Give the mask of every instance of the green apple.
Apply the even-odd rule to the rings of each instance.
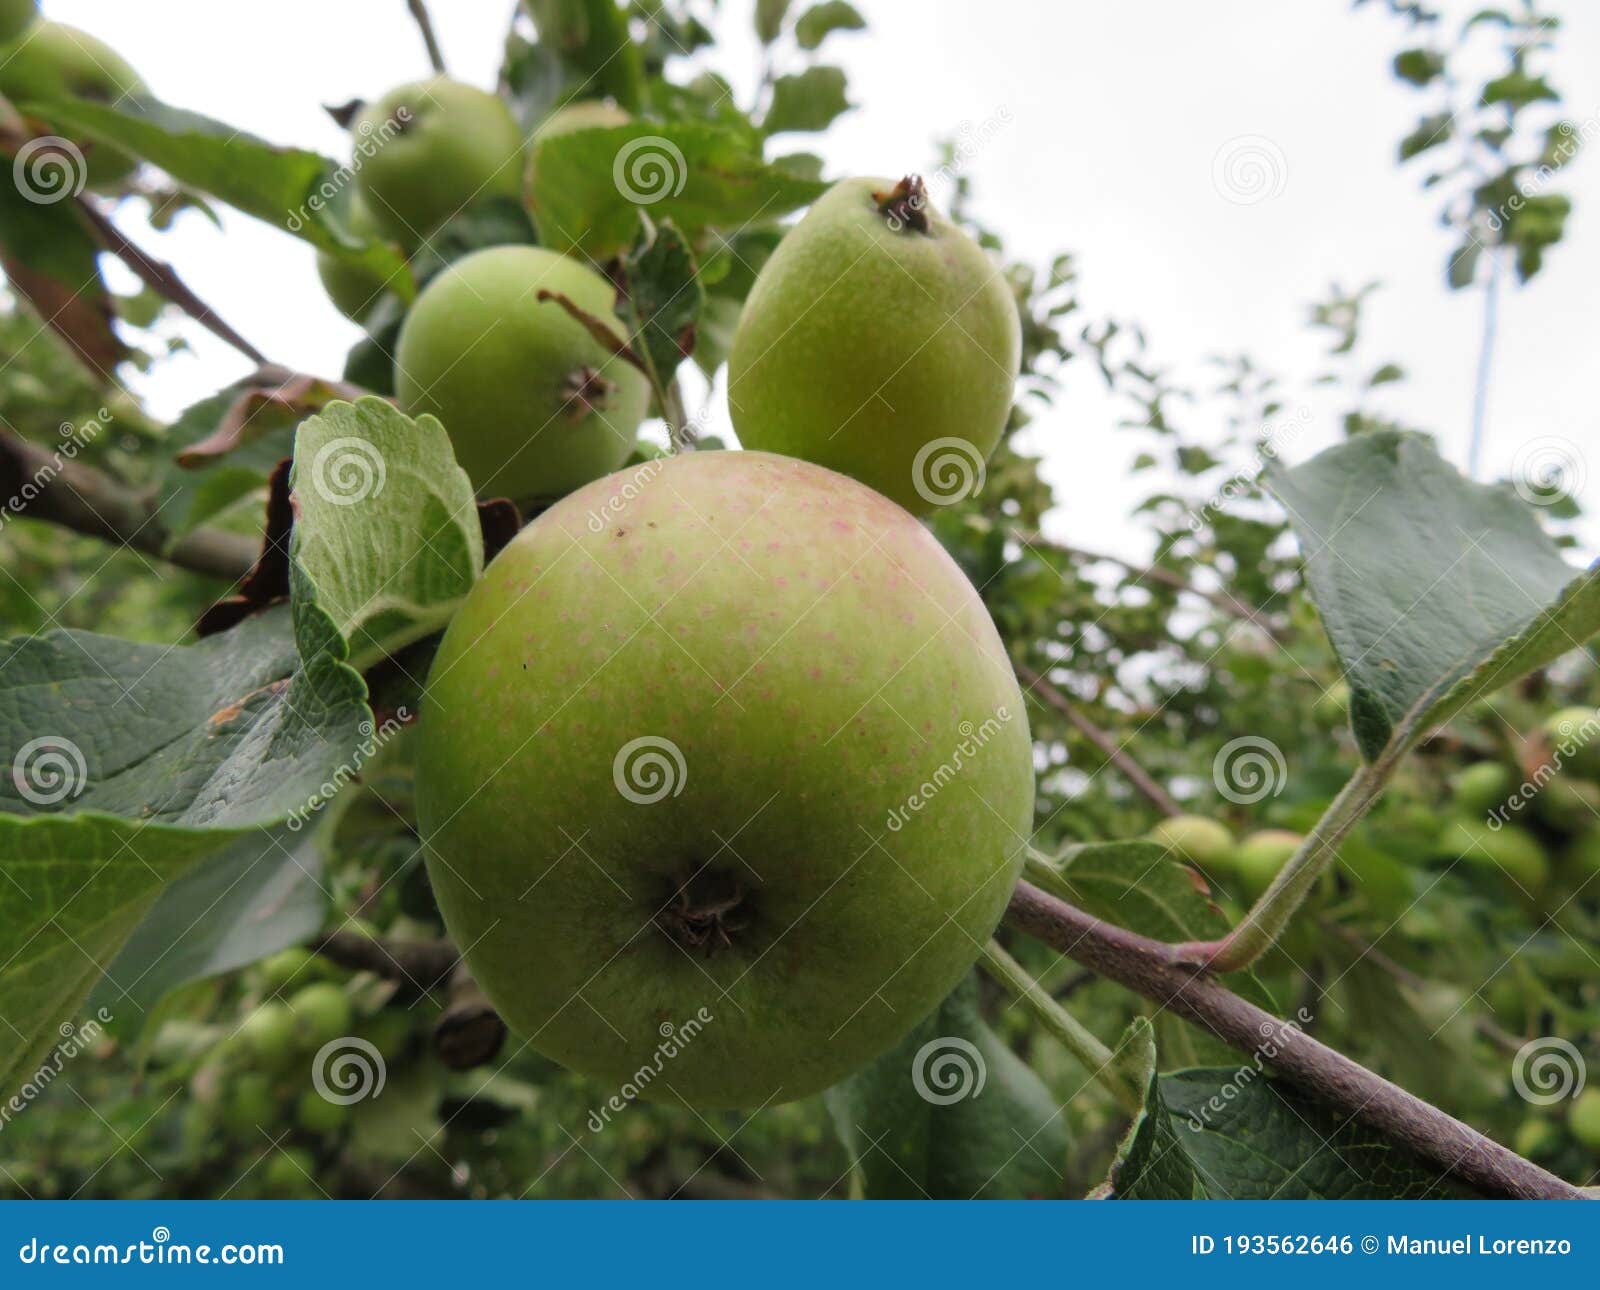
[[[1544,1117],[1530,1116],[1517,1128],[1512,1148],[1520,1155],[1531,1160],[1547,1159],[1559,1151],[1563,1137],[1556,1125]]]
[[[1531,801],[1535,811],[1544,822],[1563,833],[1576,833],[1600,822],[1600,788],[1589,782],[1576,778],[1570,772],[1556,775],[1535,791]]]
[[[229,1046],[268,1071],[281,1069],[292,1057],[294,1051],[295,1017],[288,1005],[275,999],[260,1004],[241,1024]]]
[[[413,1026],[413,1016],[402,1008],[394,1007],[381,1011],[359,1025],[355,1033],[373,1045],[386,1063],[399,1057],[410,1042]]]
[[[494,94],[441,76],[400,86],[364,108],[351,126],[356,148],[352,164],[360,193],[377,222],[407,249],[415,248],[449,219],[476,202],[499,195],[516,197],[521,180],[522,136],[508,105]]]
[[[270,995],[290,986],[302,986],[328,977],[328,962],[303,947],[290,947],[272,954],[257,965],[263,989]]]
[[[973,494],[1007,423],[1020,359],[1020,325],[1014,297],[1004,275],[977,243],[932,206],[915,177],[896,185],[880,179],[852,179],[834,185],[780,243],[748,293],[729,358],[729,404],[742,446],[803,458],[851,475],[917,513]]]
[[[0,45],[8,44],[24,33],[38,17],[38,0],[0,0]]]
[[[317,272],[325,290],[337,309],[353,321],[361,321],[389,289],[388,278],[362,266],[351,264],[327,252],[319,252],[316,258]],[[361,237],[380,237],[384,234],[363,201],[355,197],[346,210],[347,222],[351,231]]]
[[[1549,866],[1540,843],[1524,829],[1514,825],[1503,825],[1497,828],[1475,819],[1454,819],[1446,826],[1439,838],[1438,852],[1442,857],[1456,860],[1472,868],[1503,877],[1524,894],[1533,895],[1543,888],[1549,876]]]
[[[1600,1152],[1600,1087],[1591,1087],[1582,1092],[1573,1102],[1568,1111],[1568,1124],[1573,1137],[1584,1146],[1594,1152]]]
[[[397,344],[395,388],[402,407],[413,416],[431,412],[446,426],[458,460],[482,497],[506,496],[517,502],[554,498],[619,467],[632,450],[651,399],[647,380],[636,368],[612,354],[554,299],[539,300],[540,291],[554,292],[626,334],[613,309],[615,291],[604,278],[580,262],[538,247],[502,246],[471,253],[436,276],[409,310]]]
[[[1319,695],[1313,704],[1313,716],[1321,724],[1328,727],[1334,727],[1348,720],[1350,693],[1348,684],[1341,679]]]
[[[225,1130],[237,1138],[248,1141],[259,1137],[262,1129],[270,1129],[278,1117],[277,1101],[271,1077],[259,1072],[241,1072],[224,1082],[220,1120]]]
[[[0,92],[18,106],[74,96],[113,105],[128,95],[144,91],[144,82],[126,61],[100,39],[69,25],[41,20],[29,27],[22,38],[0,58]],[[111,185],[127,176],[138,163],[129,153],[102,143],[78,140],[86,161],[86,181],[93,186]]]
[[[295,1041],[303,1052],[314,1052],[333,1040],[350,1034],[353,1021],[351,1001],[342,988],[330,982],[320,982],[303,987],[289,1001],[288,1006],[293,1016]]]
[[[315,1161],[309,1152],[298,1146],[274,1151],[265,1161],[261,1176],[261,1187],[268,1196],[280,1199],[319,1197],[323,1194],[314,1182]]]
[[[345,1104],[328,1100],[314,1089],[306,1089],[295,1102],[295,1124],[306,1132],[320,1135],[335,1133],[343,1127],[349,1118],[349,1107]]]
[[[1177,853],[1180,857],[1213,873],[1228,866],[1234,847],[1234,837],[1226,826],[1210,818],[1196,815],[1178,815],[1161,821],[1149,831],[1149,838]]]
[[[815,1094],[890,1048],[955,987],[1004,912],[1032,828],[1033,762],[1026,716],[1009,659],[977,592],[925,527],[878,493],[810,463],[751,451],[692,452],[593,482],[540,515],[495,559],[457,612],[435,657],[420,710],[416,760],[418,817],[429,874],[447,927],[495,1008],[539,1053],[614,1087],[697,1107],[760,1106]]]
[[[1482,816],[1503,803],[1516,785],[1511,770],[1502,763],[1485,761],[1471,764],[1455,774],[1450,781],[1454,808],[1464,816]]]
[[[1296,852],[1304,840],[1303,835],[1287,830],[1274,829],[1258,831],[1244,838],[1234,852],[1233,867],[1251,897],[1258,897],[1265,892],[1289,858]]]
[[[1593,707],[1573,706],[1560,710],[1548,718],[1542,728],[1547,741],[1566,766],[1574,767],[1584,774],[1600,774],[1600,713]]]

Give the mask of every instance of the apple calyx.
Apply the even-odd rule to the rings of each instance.
[[[684,948],[710,955],[720,948],[732,948],[735,934],[744,929],[748,923],[735,915],[747,902],[741,881],[724,873],[707,872],[703,869],[689,875],[680,882],[670,898],[654,917],[655,923]]]
[[[605,406],[618,388],[615,383],[601,376],[597,368],[586,364],[576,369],[566,377],[561,387],[561,392],[568,417],[573,422],[581,421],[592,412]]]
[[[927,214],[928,198],[925,185],[920,175],[913,174],[903,177],[889,193],[873,192],[872,198],[891,229],[897,232],[909,228],[924,234],[930,233],[930,226]]]

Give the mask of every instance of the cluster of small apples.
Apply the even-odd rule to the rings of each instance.
[[[1284,829],[1264,829],[1237,839],[1228,827],[1215,819],[1195,814],[1181,814],[1162,820],[1147,834],[1152,841],[1158,842],[1228,889],[1237,884],[1238,894],[1253,901],[1265,892],[1284,865],[1304,841],[1303,835]]]
[[[1561,1120],[1546,1114],[1530,1114],[1518,1128],[1512,1146],[1519,1154],[1537,1162],[1549,1164],[1558,1161],[1572,1142],[1593,1161],[1600,1161],[1600,1087],[1587,1087],[1565,1109],[1564,1128]],[[1583,1167],[1574,1160],[1574,1168]]]
[[[111,104],[145,90],[144,81],[123,58],[101,40],[72,26],[40,19],[36,0],[0,0],[0,93],[18,106],[65,97],[78,97]],[[136,168],[136,159],[122,150],[97,142],[74,140],[74,145],[84,157],[84,181],[92,188],[113,188]]]
[[[350,1118],[351,1105],[328,1098],[316,1085],[314,1071],[317,1055],[325,1046],[353,1036],[372,1046],[385,1063],[398,1059],[413,1039],[414,1017],[404,1008],[384,1008],[360,1018],[350,982],[334,965],[304,949],[291,947],[265,959],[251,970],[243,1017],[199,1054],[190,1083],[191,1096],[189,1130],[198,1144],[216,1145],[218,1135],[244,1153],[270,1148],[265,1158],[247,1176],[244,1187],[277,1198],[309,1198],[324,1194],[315,1182],[320,1164],[337,1147]]]

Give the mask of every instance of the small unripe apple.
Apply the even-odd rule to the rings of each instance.
[[[8,44],[25,32],[38,16],[38,0],[0,0],[0,45]]]
[[[408,312],[396,347],[396,394],[409,415],[432,414],[444,424],[459,462],[481,497],[506,496],[517,502],[552,499],[619,467],[633,447],[651,398],[647,380],[637,368],[613,355],[554,299],[540,300],[540,291],[557,293],[625,335],[626,329],[614,313],[615,290],[604,278],[580,262],[538,247],[504,246],[480,250],[457,261],[432,280]]]
[[[1568,1126],[1574,1138],[1591,1151],[1600,1152],[1600,1088],[1591,1087],[1583,1091],[1573,1102],[1568,1111]]]
[[[1441,856],[1457,860],[1470,868],[1495,875],[1508,881],[1514,888],[1530,896],[1541,890],[1549,878],[1549,865],[1538,839],[1516,825],[1504,825],[1496,829],[1478,820],[1455,819],[1448,824],[1440,835],[1438,851]]]
[[[742,446],[803,458],[852,475],[918,514],[972,494],[1008,420],[1020,358],[1020,326],[1015,298],[1002,272],[975,241],[931,205],[920,182],[911,177],[897,185],[882,179],[850,179],[834,185],[783,240],[762,269],[744,305],[729,358],[729,404]]]
[[[246,1141],[259,1137],[261,1128],[270,1128],[278,1116],[278,1108],[271,1077],[259,1072],[242,1072],[234,1075],[223,1084],[222,1102],[220,1119],[224,1129],[235,1137]]]
[[[432,665],[417,728],[417,806],[428,871],[447,927],[496,1010],[541,1054],[614,1087],[697,1107],[760,1106],[814,1094],[890,1048],[952,990],[1000,920],[1032,828],[1033,764],[1026,715],[1010,662],[976,590],[924,526],[876,491],[806,462],[759,453],[709,450],[595,481],[545,511],[498,555],[456,613]]]
[[[1558,711],[1547,719],[1542,728],[1547,741],[1553,750],[1561,756],[1564,764],[1586,774],[1600,774],[1600,712],[1591,707],[1573,706]]]
[[[268,1196],[279,1199],[291,1199],[321,1196],[321,1192],[314,1182],[315,1161],[309,1152],[298,1147],[275,1150],[262,1165],[261,1184],[263,1190]]]
[[[1467,766],[1452,777],[1450,785],[1456,810],[1464,816],[1481,816],[1503,803],[1515,785],[1512,773],[1503,763],[1484,761]]]
[[[416,247],[449,219],[475,203],[496,195],[516,196],[521,182],[522,135],[507,104],[492,93],[441,76],[400,86],[364,108],[351,127],[357,150],[352,164],[360,192],[377,223],[409,250]]]
[[[266,1071],[281,1069],[293,1056],[295,1018],[288,1005],[275,999],[263,1003],[243,1021],[233,1037],[230,1048],[245,1055]]]
[[[340,987],[330,982],[321,982],[304,987],[291,998],[288,1005],[293,1016],[296,1042],[302,1051],[313,1052],[327,1043],[350,1033],[353,1019],[350,999]]]
[[[1191,814],[1164,818],[1149,831],[1149,838],[1169,848],[1180,857],[1213,873],[1228,866],[1234,847],[1234,837],[1226,826],[1210,818]]]
[[[1530,1116],[1519,1125],[1512,1147],[1520,1155],[1531,1160],[1547,1159],[1560,1149],[1563,1137],[1556,1125],[1548,1119],[1540,1116]]]
[[[395,1060],[405,1049],[410,1040],[413,1027],[411,1014],[399,1008],[389,1008],[374,1015],[359,1025],[355,1034],[371,1043],[386,1062]]]
[[[1570,773],[1558,774],[1536,789],[1531,804],[1541,820],[1563,833],[1578,832],[1600,821],[1600,789],[1590,782],[1576,778]]]
[[[1313,716],[1321,724],[1328,727],[1334,727],[1348,720],[1350,691],[1347,681],[1339,680],[1319,695],[1313,704]]]
[[[340,312],[354,321],[361,321],[389,290],[388,278],[361,265],[353,265],[328,252],[319,252],[316,261],[318,275],[331,301]],[[357,197],[351,201],[347,213],[350,230],[359,236],[378,237],[382,231],[364,203]]]
[[[1233,867],[1251,897],[1258,897],[1265,892],[1284,865],[1304,841],[1303,835],[1287,830],[1274,829],[1259,831],[1244,838],[1234,852]]]
[[[328,1100],[314,1089],[306,1089],[295,1102],[295,1122],[301,1129],[314,1134],[332,1134],[341,1129],[349,1119],[349,1107],[345,1104]]]
[[[328,962],[305,948],[295,946],[276,952],[260,962],[257,967],[263,989],[271,995],[289,987],[300,987],[328,977]]]
[[[0,56],[0,91],[17,106],[67,97],[79,97],[110,105],[145,89],[144,81],[124,59],[97,37],[65,24],[41,20],[29,27],[22,38]],[[137,166],[137,159],[119,148],[94,141],[76,140],[84,155],[87,181],[92,186],[110,185],[126,176]]]

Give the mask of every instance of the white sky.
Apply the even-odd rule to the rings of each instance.
[[[1388,73],[1404,29],[1376,4],[1354,12],[1344,0],[1121,0],[856,0],[871,29],[831,38],[826,55],[846,68],[857,105],[822,141],[799,135],[780,142],[823,152],[830,176],[897,173],[929,166],[935,138],[1002,122],[969,163],[979,216],[1003,233],[1013,253],[1042,264],[1063,249],[1077,253],[1084,319],[1106,313],[1145,324],[1155,359],[1205,388],[1207,354],[1249,352],[1262,367],[1299,379],[1321,370],[1321,341],[1301,324],[1330,282],[1386,284],[1369,305],[1362,351],[1371,367],[1393,358],[1410,378],[1385,390],[1376,407],[1436,433],[1447,456],[1464,466],[1482,296],[1446,292],[1441,275],[1450,240],[1416,169],[1395,166],[1394,149],[1427,102]],[[282,0],[270,6],[213,0],[43,0],[47,16],[89,29],[124,53],[161,98],[280,141],[344,157],[346,140],[319,106],[373,95],[429,69],[402,0]],[[1559,181],[1575,202],[1566,238],[1531,287],[1503,292],[1485,474],[1506,473],[1520,445],[1545,435],[1570,441],[1592,464],[1578,493],[1587,506],[1600,501],[1600,443],[1592,377],[1600,333],[1593,286],[1600,273],[1600,163],[1581,156]],[[275,362],[334,376],[359,333],[325,301],[307,244],[224,208],[224,231],[186,215],[168,235],[140,238]],[[1137,556],[1147,543],[1129,508],[1153,483],[1125,475],[1140,437],[1113,429],[1118,412],[1085,362],[1033,433],[1062,503],[1051,529],[1086,545]],[[492,86],[513,0],[432,0],[434,17],[453,76]],[[1553,4],[1567,25],[1550,71],[1575,122],[1600,121],[1600,4]],[[226,346],[194,332],[196,355],[171,362],[142,386],[156,412],[168,416],[248,369]],[[1247,134],[1271,140],[1287,164],[1280,194],[1251,206],[1228,202],[1213,183],[1213,161],[1222,145]],[[727,0],[719,65],[747,99],[759,65],[746,0]],[[1331,403],[1321,401],[1284,455],[1295,462],[1336,437]],[[1583,526],[1590,553],[1600,545],[1600,523]]]

